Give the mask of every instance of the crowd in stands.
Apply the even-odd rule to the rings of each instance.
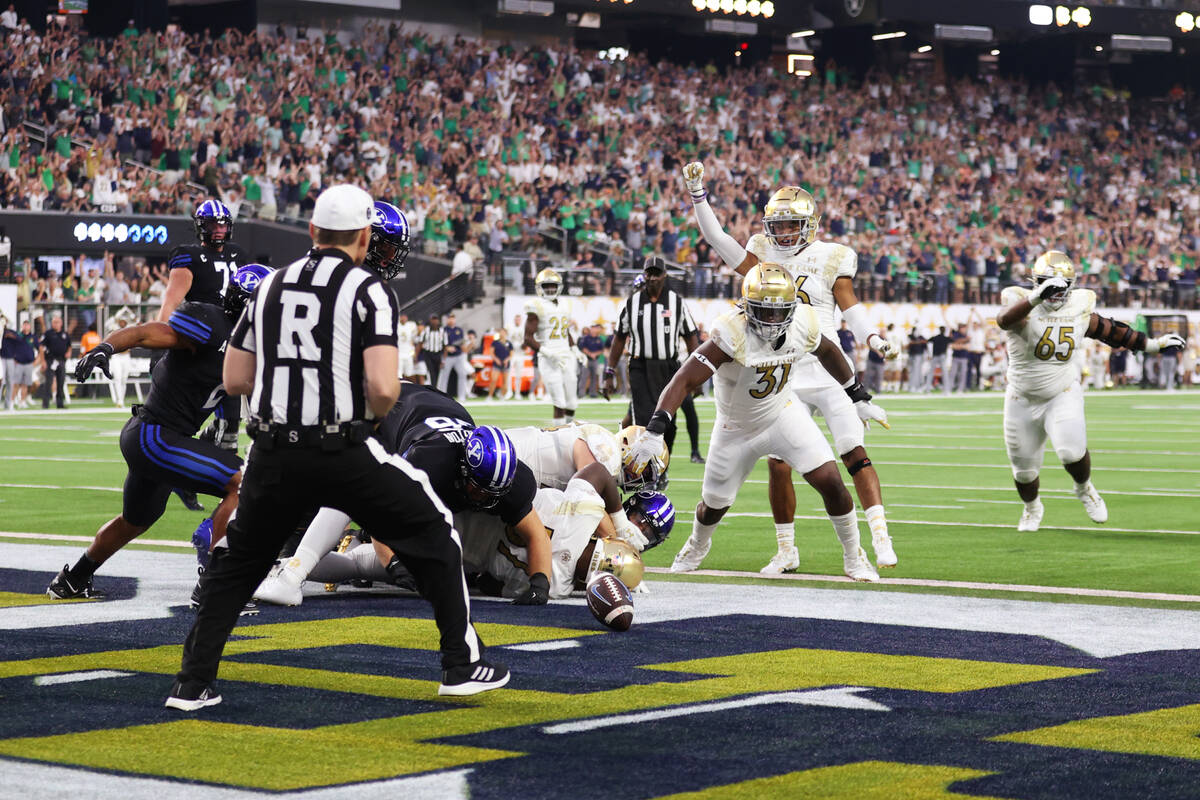
[[[18,24],[0,52],[0,207],[189,214],[204,193],[218,195],[240,215],[302,220],[323,184],[352,179],[405,210],[429,253],[452,253],[451,243],[473,239],[492,266],[506,253],[530,253],[589,270],[586,291],[612,292],[617,269],[653,251],[686,268],[694,295],[727,295],[737,286],[700,240],[677,175],[683,162],[703,159],[714,205],[728,230],[742,242],[759,229],[760,209],[775,186],[797,182],[820,201],[823,237],[848,244],[859,252],[860,292],[866,299],[990,302],[1045,248],[1065,249],[1106,303],[1194,307],[1200,238],[1200,157],[1196,104],[1181,90],[1155,100],[1136,100],[1108,86],[1032,86],[1013,79],[951,80],[921,72],[873,73],[856,83],[830,62],[807,81],[760,66],[730,70],[649,62],[636,54],[612,63],[575,50],[443,39],[394,24],[373,23],[352,34],[300,29],[244,34],[234,30],[193,35],[128,29],[115,39],[91,39],[55,24],[42,36]],[[46,130],[44,145],[23,122]]]

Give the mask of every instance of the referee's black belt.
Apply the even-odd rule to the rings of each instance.
[[[278,448],[318,448],[329,451],[341,450],[351,446],[364,443],[370,436],[374,429],[374,423],[360,420],[336,424],[305,426],[296,426],[250,419],[247,423],[246,430],[253,438],[255,444],[266,450]]]
[[[195,430],[180,430],[178,426],[165,425],[146,409],[144,405],[140,404],[135,404],[131,406],[131,416],[135,417],[150,425],[159,425],[187,437],[191,437],[195,435]]]

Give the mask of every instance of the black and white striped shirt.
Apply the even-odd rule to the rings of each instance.
[[[674,290],[665,289],[656,301],[652,301],[644,290],[635,293],[622,304],[616,333],[628,335],[629,339],[628,347],[631,358],[640,358],[662,360],[674,360],[678,358],[678,341],[698,331],[682,298]]]
[[[445,346],[446,335],[444,327],[432,328],[434,327],[427,327],[422,338],[422,346],[424,351],[440,356]]]
[[[255,385],[250,401],[251,413],[260,420],[295,426],[313,426],[373,418],[365,393],[363,350],[374,345],[396,345],[398,304],[392,290],[373,272],[353,265],[340,249],[314,249],[306,256],[264,278],[231,337],[230,346],[256,354]]]

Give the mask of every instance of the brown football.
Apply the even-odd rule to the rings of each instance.
[[[589,582],[586,589],[586,596],[588,608],[596,619],[604,625],[616,631],[627,631],[633,622],[633,603],[630,591],[620,580],[610,573],[600,571]]]

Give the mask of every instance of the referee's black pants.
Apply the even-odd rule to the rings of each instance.
[[[674,359],[661,360],[657,359],[631,358],[629,364],[629,378],[633,411],[633,424],[643,426],[647,424],[657,405],[659,397],[678,369],[680,363]],[[676,426],[673,419],[668,425],[664,438],[669,451],[672,450],[676,434]]]
[[[461,540],[454,529],[450,512],[436,497],[423,471],[388,453],[374,438],[332,453],[321,448],[277,445],[269,450],[256,443],[249,454],[239,493],[239,505],[227,531],[228,551],[218,547],[201,582],[200,606],[185,645],[179,681],[187,686],[203,686],[215,680],[222,651],[244,605],[268,573],[286,540],[302,520],[310,518],[321,506],[343,510],[371,536],[389,546],[416,580],[421,595],[432,604],[439,633],[444,670],[478,661],[484,649],[469,619],[470,609],[462,562]]]

